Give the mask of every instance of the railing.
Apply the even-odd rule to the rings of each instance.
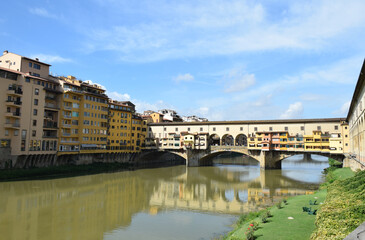
[[[72,118],[72,116],[70,115],[63,115],[64,118]]]
[[[63,132],[62,135],[65,136],[71,136],[71,133],[67,133]]]
[[[44,121],[43,128],[57,128],[57,122],[47,121],[45,123]]]
[[[69,124],[63,124],[64,127],[70,128],[72,126]]]
[[[59,141],[62,143],[79,143],[79,141],[75,141],[69,140],[71,141],[64,140]]]
[[[7,123],[6,122],[5,127],[12,127],[19,128],[20,127],[20,123]]]
[[[59,109],[57,105],[48,103],[46,103],[45,106],[47,108]]]
[[[72,107],[68,106],[64,106],[64,109],[67,110],[72,110]]]

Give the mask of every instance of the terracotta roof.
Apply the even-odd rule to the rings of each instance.
[[[291,119],[277,120],[279,119],[273,120],[253,120],[231,121],[218,121],[196,122],[169,122],[155,123],[151,123],[148,125],[155,126],[170,126],[199,125],[217,125],[238,124],[268,124],[289,123],[320,123],[333,122],[337,122],[339,123],[346,120],[345,118],[320,118],[316,119]]]
[[[38,60],[26,57],[22,56],[22,58],[33,61],[34,62],[40,63],[48,66],[52,66],[49,64],[45,63]]]
[[[2,70],[10,72],[15,73],[19,75],[22,75],[24,73],[10,69],[5,68],[1,67],[0,66],[0,70]]]

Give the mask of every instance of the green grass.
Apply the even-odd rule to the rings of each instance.
[[[126,169],[130,166],[128,163],[94,163],[87,165],[71,165],[57,166],[41,168],[19,169],[12,169],[0,170],[0,181],[14,181],[23,180],[55,178],[84,175],[100,173],[105,172],[113,172],[121,170]]]
[[[271,207],[270,211],[272,215],[267,223],[261,223],[260,219],[256,218],[255,220],[260,223],[259,228],[254,234],[257,240],[258,239],[266,240],[265,239],[273,240],[277,239],[288,240],[296,239],[294,240],[308,239],[315,228],[315,216],[302,211],[302,206],[312,207],[312,209],[318,209],[320,205],[309,205],[309,200],[320,202],[324,201],[326,194],[326,190],[324,189],[312,195],[305,195],[288,198],[287,205],[283,204],[281,210],[276,207]],[[245,233],[249,226],[249,222],[246,222],[230,234],[226,239],[245,239]],[[294,217],[291,221],[288,217]]]
[[[333,162],[327,172],[326,183],[321,186],[321,190],[312,195],[305,195],[293,197],[288,199],[288,205],[282,204],[283,208],[279,209],[274,206],[269,209],[272,215],[267,223],[261,223],[259,215],[263,212],[251,213],[245,217],[241,217],[237,224],[237,228],[223,238],[233,240],[242,239],[246,239],[245,231],[246,232],[252,220],[259,222],[259,227],[254,235],[256,239],[263,240],[267,239],[272,240],[278,239],[282,240],[291,239],[299,240],[318,239],[342,239],[358,226],[365,220],[365,171],[356,173],[352,172],[350,168],[340,168],[339,164]],[[302,206],[311,207],[312,209],[318,209],[318,215],[314,216],[302,211]],[[309,200],[317,200],[318,203],[324,203],[317,205],[309,205]],[[287,217],[293,217],[292,221]]]

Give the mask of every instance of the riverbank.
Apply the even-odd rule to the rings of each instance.
[[[31,180],[42,179],[47,179],[67,177],[75,176],[79,176],[93,174],[108,172],[113,172],[127,170],[132,166],[128,163],[93,163],[86,165],[68,165],[48,167],[40,168],[18,169],[12,169],[0,170],[0,182],[9,181]]]
[[[252,230],[252,223],[257,222],[259,226],[253,232],[253,239],[294,239],[298,240],[317,239],[342,239],[345,237],[365,220],[365,171],[356,173],[352,172],[349,168],[341,168],[331,167],[327,174],[326,181],[315,194],[298,196],[287,199],[287,204],[282,204],[282,209],[275,206],[268,208],[272,216],[268,218],[267,223],[262,223],[262,212],[256,214],[252,213],[249,215],[254,216],[243,221],[238,221],[235,229],[222,239],[246,239],[247,233]],[[303,207],[307,207],[318,211],[316,216],[303,211]],[[309,205],[315,201],[317,201],[317,205]]]

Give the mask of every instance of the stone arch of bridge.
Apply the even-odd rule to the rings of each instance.
[[[251,156],[250,155],[239,150],[231,149],[233,150],[224,150],[216,151],[212,153],[207,154],[200,158],[199,161],[198,165],[201,166],[209,166],[213,164],[213,158],[221,154],[226,153],[234,152],[237,153],[247,156]],[[259,162],[259,159],[254,157],[252,158]]]
[[[221,140],[219,135],[217,134],[213,134],[209,136],[209,145],[212,146],[220,146],[221,144]]]
[[[247,136],[244,134],[238,134],[235,139],[235,146],[247,146]]]
[[[135,158],[135,164],[137,165],[162,164],[166,163],[171,163],[171,165],[181,165],[186,164],[187,158],[186,154],[181,151],[177,151],[169,150],[167,151],[157,151],[143,152],[137,156]]]
[[[234,140],[233,136],[229,134],[225,134],[224,136],[223,134],[222,140],[222,144],[220,145],[225,146],[233,146],[234,144]]]

